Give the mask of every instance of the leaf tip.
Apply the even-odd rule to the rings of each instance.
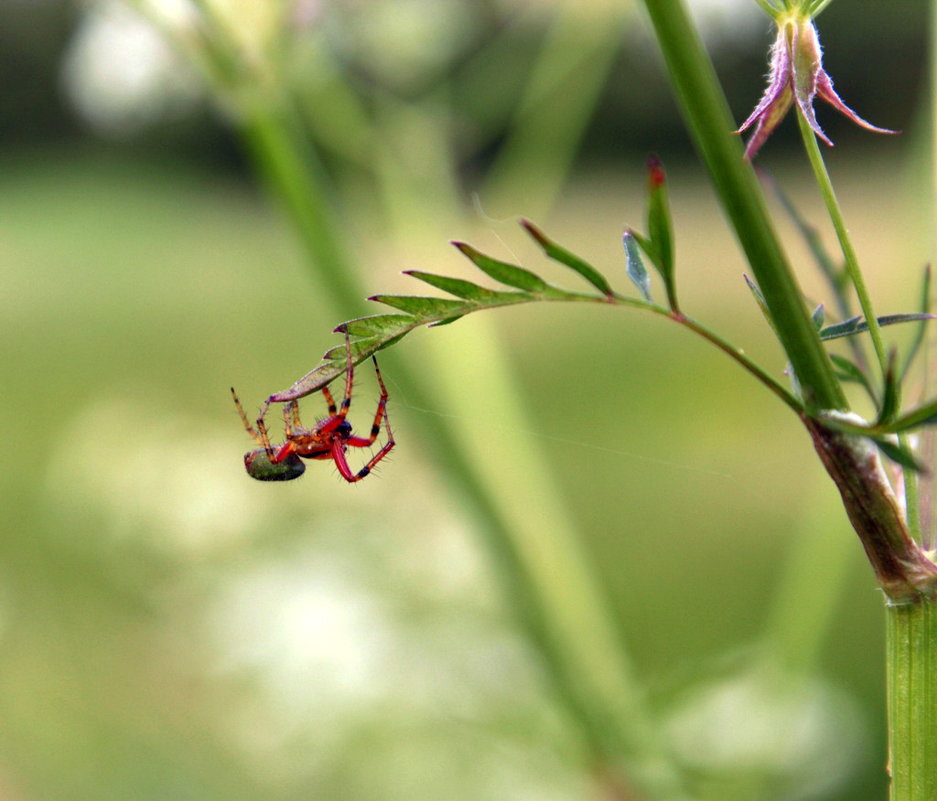
[[[548,241],[545,235],[536,225],[526,218],[521,218],[520,224],[530,236],[543,246]]]
[[[661,187],[666,181],[666,177],[662,163],[659,157],[655,154],[652,154],[647,157],[646,162],[650,187],[654,189]]]

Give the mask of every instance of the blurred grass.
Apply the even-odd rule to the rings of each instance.
[[[0,601],[0,785],[2,798],[438,798],[571,798],[579,784],[573,762],[554,764],[553,753],[574,748],[542,693],[536,669],[512,634],[459,514],[421,456],[426,445],[409,435],[412,415],[448,411],[409,409],[387,375],[399,448],[379,476],[349,489],[325,465],[290,485],[271,487],[246,480],[239,457],[251,446],[226,393],[233,382],[249,406],[304,373],[328,345],[336,317],[308,292],[289,233],[248,190],[213,173],[91,154],[38,154],[4,164],[0,223],[5,391],[0,397],[14,469],[5,470],[0,488],[5,516]],[[797,532],[819,523],[840,529],[851,568],[823,658],[827,679],[855,698],[867,725],[864,764],[842,798],[876,798],[882,795],[880,602],[833,494],[796,422],[755,384],[684,333],[638,315],[554,307],[517,309],[496,317],[530,409],[526,431],[504,431],[489,417],[477,420],[479,436],[541,439],[621,613],[639,667],[665,707],[672,696],[758,637],[783,560]],[[743,268],[697,175],[671,170],[683,301],[695,316],[715,324],[774,370],[782,367],[739,277]],[[546,230],[616,275],[621,226],[641,220],[640,179],[626,174],[582,179],[569,193]],[[889,252],[881,208],[852,209],[854,230],[873,230],[866,252]],[[351,599],[333,627],[317,617],[327,597]],[[375,291],[400,289],[381,263],[366,279]],[[520,242],[494,223],[492,241]],[[465,363],[466,387],[485,365]],[[512,465],[490,465],[510,482]],[[374,390],[363,378],[356,400]],[[446,328],[414,336],[449,337]]]

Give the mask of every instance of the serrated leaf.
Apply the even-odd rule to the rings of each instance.
[[[821,340],[829,340],[858,334],[868,330],[868,324],[861,316],[857,316],[827,327],[820,330],[819,335]],[[883,316],[877,318],[879,326],[883,327],[900,323],[935,319],[934,315],[923,313],[904,313]]]
[[[457,297],[484,303],[496,300],[505,293],[495,291],[462,279],[428,273],[416,270],[408,270],[403,273],[409,275]]]
[[[376,295],[369,298],[369,300],[376,301],[416,316],[423,317],[431,317],[443,315],[450,315],[457,311],[464,312],[468,305],[464,302],[432,297],[388,295]]]
[[[650,286],[650,279],[641,257],[637,241],[632,231],[626,231],[623,236],[623,242],[626,258],[626,273],[628,277],[636,287],[645,300],[651,301]]]
[[[528,220],[521,220],[521,224],[549,258],[565,265],[577,272],[603,294],[609,296],[613,295],[613,290],[602,274],[585,261],[547,237],[540,229]]]
[[[532,293],[542,292],[548,288],[547,283],[534,273],[516,265],[510,264],[483,254],[470,245],[462,242],[454,242],[454,246],[458,249],[481,270],[495,280],[507,285]]]

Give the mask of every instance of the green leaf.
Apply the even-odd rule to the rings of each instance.
[[[578,273],[602,293],[607,296],[611,296],[614,292],[608,282],[596,269],[576,255],[562,247],[549,238],[536,226],[528,220],[521,220],[521,224],[532,238],[537,242],[548,257],[569,267]]]
[[[468,305],[464,302],[432,297],[387,295],[375,295],[367,299],[385,304],[415,316],[428,317],[451,315],[455,312],[464,312]]]
[[[639,248],[633,232],[627,230],[622,237],[626,256],[626,272],[628,277],[636,287],[645,300],[651,301],[649,276],[641,258]]]
[[[757,285],[747,274],[743,274],[743,277],[765,319],[773,330],[775,328],[774,323],[764,297],[760,289]]]
[[[825,311],[824,306],[821,304],[816,308],[812,314],[812,319],[815,326],[819,332],[822,328],[825,317]]]
[[[674,266],[674,256],[672,226],[669,202],[667,194],[666,177],[661,163],[657,157],[653,156],[648,159],[648,228],[647,237],[651,245],[651,251],[644,249],[660,273],[664,281],[669,303],[672,309],[677,308]]]
[[[919,473],[928,473],[927,467],[917,460],[913,453],[908,449],[890,440],[872,437],[872,440],[885,456],[903,467],[907,467]]]
[[[450,324],[460,319],[465,315],[460,315],[454,316],[439,320],[435,322],[429,323],[428,327],[436,327]]]
[[[922,320],[918,327],[913,340],[906,355],[904,365],[901,372],[902,381],[907,374],[924,341],[926,332],[926,321]],[[931,266],[927,265],[924,270],[921,293],[920,308],[922,314],[930,314],[932,305],[931,298]]]
[[[885,425],[893,421],[897,414],[900,394],[896,371],[896,350],[891,350],[884,376],[884,386],[881,405],[876,424],[880,426]]]
[[[494,291],[465,280],[414,270],[406,270],[404,274],[411,276],[442,290],[458,297],[483,303],[494,301],[506,293]]]
[[[837,376],[840,380],[856,383],[862,386],[873,400],[877,403],[875,392],[868,378],[862,370],[853,362],[849,359],[838,354],[830,354]]]
[[[470,245],[462,242],[454,242],[455,247],[459,250],[480,269],[496,281],[532,293],[537,293],[548,289],[548,284],[535,274],[523,268],[493,258],[483,254]]]
[[[887,425],[881,428],[888,433],[897,433],[913,429],[921,426],[937,424],[937,399],[930,401],[898,418]]]
[[[408,330],[421,322],[411,315],[384,314],[357,318],[343,323],[334,330],[338,332],[347,333],[353,338],[363,339],[373,337],[384,338],[395,335],[402,330]]]
[[[820,330],[819,335],[822,340],[829,340],[854,335],[868,330],[868,324],[860,315],[827,327]],[[906,322],[919,321],[935,319],[934,315],[923,313],[904,313],[883,316],[877,318],[880,327]]]

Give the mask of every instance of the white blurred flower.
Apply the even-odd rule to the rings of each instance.
[[[130,135],[157,122],[186,115],[202,96],[200,81],[192,69],[163,39],[152,24],[120,2],[103,2],[89,7],[74,34],[63,59],[62,80],[67,97],[82,120],[98,133],[111,136]],[[167,3],[161,0],[160,11],[167,23],[185,25],[190,21],[188,7],[182,1]]]

